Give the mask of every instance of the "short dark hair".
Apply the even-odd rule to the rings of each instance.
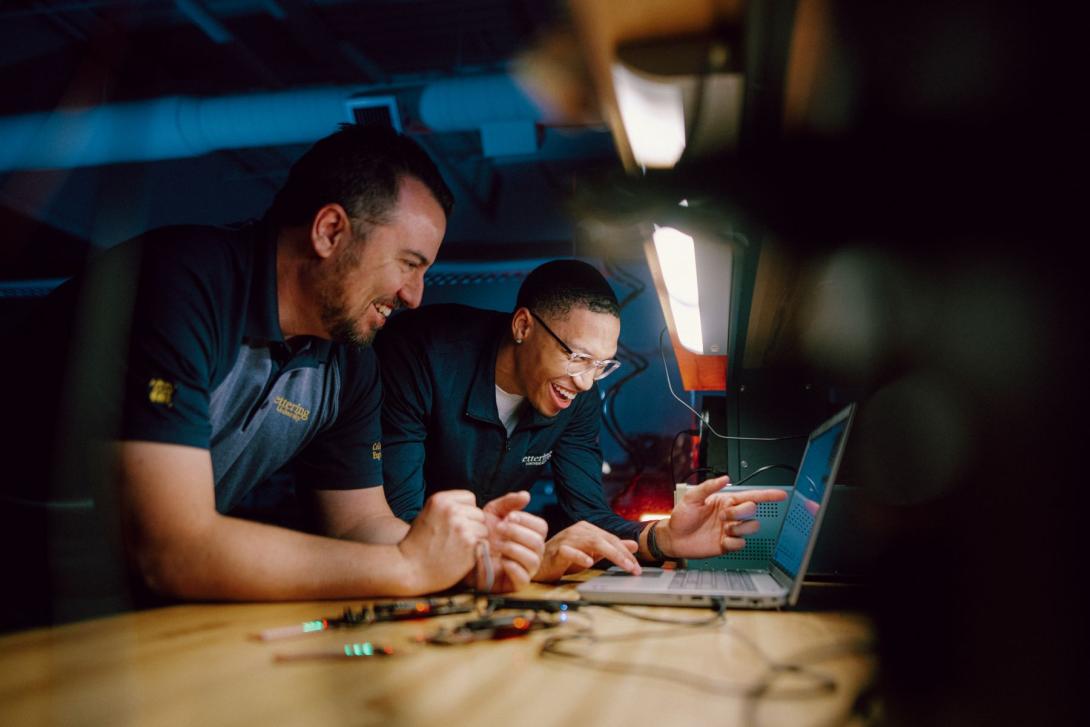
[[[545,263],[532,270],[520,286],[515,309],[525,307],[538,314],[549,313],[563,317],[575,307],[584,307],[594,313],[607,313],[619,318],[620,308],[615,293],[600,272],[588,263],[572,259],[562,259]]]
[[[306,224],[323,205],[334,203],[340,204],[352,218],[363,236],[373,226],[389,223],[389,215],[397,202],[400,180],[406,176],[414,177],[427,186],[448,217],[453,206],[453,196],[433,161],[417,143],[388,126],[377,124],[341,124],[339,130],[313,144],[292,166],[284,186],[279,190],[266,214],[266,218],[275,228]]]

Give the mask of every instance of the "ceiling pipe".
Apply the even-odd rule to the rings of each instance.
[[[353,121],[345,102],[355,96],[389,90],[366,87],[327,87],[222,97],[198,98],[177,96],[83,108],[68,108],[0,118],[0,172],[21,169],[59,169],[129,162],[142,162],[198,156],[218,150],[293,144],[308,144],[334,131],[339,123]],[[508,75],[495,75],[463,79],[446,79],[424,86],[418,116],[434,131],[488,130],[516,124],[534,125],[543,115]],[[507,152],[502,142],[491,151],[501,153],[526,153],[522,146]]]
[[[455,131],[477,128],[485,124],[540,120],[543,113],[510,75],[490,75],[447,79],[429,84],[423,88],[420,99],[419,110],[421,120],[431,129],[438,132]]]

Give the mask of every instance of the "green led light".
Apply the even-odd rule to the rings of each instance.
[[[346,656],[372,656],[374,653],[374,646],[369,642],[350,644],[344,646]]]
[[[320,631],[324,628],[324,620],[317,620],[315,621],[306,622],[302,625],[304,633]]]

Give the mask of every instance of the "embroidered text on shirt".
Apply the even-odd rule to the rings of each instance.
[[[552,455],[552,450],[541,455],[536,456],[532,455],[524,456],[521,461],[524,466],[540,466],[549,461]]]

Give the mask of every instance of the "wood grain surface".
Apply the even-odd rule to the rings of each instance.
[[[200,604],[176,606],[7,635],[0,639],[0,725],[137,725],[146,726],[241,725],[524,725],[767,724],[820,725],[845,722],[851,702],[872,673],[872,658],[846,648],[870,637],[868,622],[858,614],[729,611],[722,625],[686,628],[637,620],[604,606],[581,609],[566,625],[511,639],[454,646],[432,646],[419,641],[440,626],[460,623],[466,616],[380,624],[265,643],[253,637],[261,630],[339,614],[352,601],[266,604]],[[394,647],[395,656],[278,662],[276,656],[364,641]],[[604,665],[539,655],[544,639],[589,627],[601,642],[582,640],[565,644]],[[833,690],[815,689],[816,677],[781,672],[769,683],[769,661],[789,662],[808,653],[822,659],[810,668],[836,682]],[[688,621],[708,617],[703,610],[631,607],[629,612]],[[573,586],[548,587],[535,584],[518,596],[575,598]],[[765,683],[769,691],[759,698],[744,692]],[[608,637],[632,636],[612,643]]]

